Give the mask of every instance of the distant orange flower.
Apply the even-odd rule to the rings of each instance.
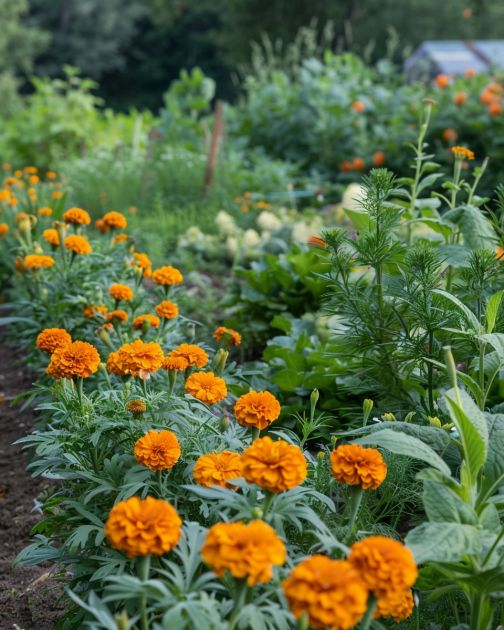
[[[98,370],[100,363],[100,358],[98,352],[95,347],[86,342],[80,341],[75,341],[68,344],[57,347],[53,353],[47,371],[49,375],[57,379],[62,378],[70,379],[74,377],[83,378],[87,378],[93,374]]]
[[[464,72],[464,76],[467,78],[473,78],[476,74],[476,70],[473,68],[467,68]]]
[[[133,327],[136,329],[143,329],[145,325],[148,328],[154,328],[159,327],[160,323],[160,319],[152,314],[143,314],[136,317],[133,321]]]
[[[286,547],[273,528],[261,520],[254,520],[245,525],[242,521],[231,523],[218,523],[210,528],[205,541],[201,550],[201,555],[204,562],[210,565],[217,576],[222,577],[227,570],[232,576],[238,579],[247,579],[248,586],[265,583],[271,579],[273,566],[282,566],[286,559]]]
[[[227,389],[226,384],[223,378],[214,375],[213,372],[194,372],[186,381],[185,388],[188,393],[199,400],[209,405],[215,404],[227,396]]]
[[[59,232],[55,229],[50,228],[43,231],[42,236],[46,241],[46,242],[55,247],[60,245],[60,239]]]
[[[364,112],[366,108],[365,109],[365,105],[362,101],[358,100],[352,103],[352,109],[357,112],[360,113]]]
[[[239,454],[226,450],[219,453],[212,453],[200,456],[196,462],[193,471],[193,476],[196,482],[200,485],[208,487],[215,485],[223,487],[233,487],[228,481],[240,477],[242,473],[241,457]]]
[[[454,95],[454,103],[459,106],[460,106],[464,105],[467,100],[468,96],[466,92],[456,92]]]
[[[104,219],[97,219],[94,224],[97,229],[102,233],[106,233],[110,230],[109,226],[102,220]]]
[[[443,139],[447,142],[454,142],[457,140],[458,136],[457,132],[454,129],[448,128],[443,131],[442,135]]]
[[[28,165],[23,168],[24,173],[31,175],[38,173],[38,169],[37,167],[32,165]]]
[[[67,345],[72,342],[71,336],[65,329],[57,328],[47,328],[38,334],[36,341],[37,348],[45,352],[52,353],[58,348],[62,346]]]
[[[121,309],[115,309],[115,310],[108,312],[106,316],[106,320],[108,321],[115,322],[113,321],[122,322],[127,322],[129,317],[127,312],[125,310]]]
[[[55,263],[55,259],[50,256],[46,255],[34,254],[29,255],[25,256],[24,261],[24,268],[28,270],[35,270],[52,267]]]
[[[37,214],[40,216],[46,217],[51,216],[53,212],[51,208],[49,207],[42,207],[37,210]]]
[[[179,270],[171,266],[164,266],[153,271],[152,275],[152,279],[155,284],[166,286],[176,285],[182,283],[183,279],[183,276]]]
[[[2,236],[6,235],[9,231],[9,225],[6,223],[0,223],[0,236]]]
[[[84,236],[76,235],[70,235],[64,239],[63,243],[65,248],[77,255],[88,255],[92,253],[92,248],[88,240]]]
[[[238,345],[241,343],[241,335],[236,330],[222,326],[220,326],[214,331],[213,336],[217,341],[225,341],[227,346]]]
[[[107,306],[94,304],[84,308],[83,311],[84,316],[91,319],[96,317],[100,315],[105,315],[107,312]]]
[[[385,617],[392,617],[396,623],[400,623],[410,617],[413,611],[414,606],[414,602],[412,590],[409,589],[405,591],[391,591],[388,595],[383,597],[378,600],[377,607],[374,617],[376,618]]]
[[[101,218],[105,225],[112,229],[126,229],[127,225],[127,220],[122,213],[114,211],[109,211]]]
[[[180,538],[182,521],[173,506],[164,500],[151,497],[144,499],[137,497],[132,497],[124,501],[121,501],[112,508],[105,525],[105,534],[111,546],[116,549],[124,552],[130,557],[145,556],[150,555],[159,556],[163,555],[175,547]]]
[[[322,248],[327,248],[328,246],[327,242],[317,236],[313,235],[308,238],[307,243],[309,245]]]
[[[238,423],[246,427],[264,429],[279,417],[281,410],[280,404],[274,395],[267,391],[251,391],[239,397],[234,406],[234,413]]]
[[[360,157],[355,157],[352,163],[353,170],[361,171],[363,170],[365,165],[364,160],[364,159]]]
[[[63,219],[66,223],[70,223],[76,225],[87,225],[91,223],[91,219],[88,212],[80,208],[74,207],[66,211],[63,215]]]
[[[462,146],[455,146],[450,149],[454,155],[456,160],[473,160],[475,156],[473,152],[467,148]]]
[[[47,171],[46,176],[47,179],[49,180],[53,180],[57,179],[57,173],[54,171]]]
[[[353,165],[351,161],[346,160],[342,162],[341,163],[339,167],[341,172],[349,172],[353,170]]]
[[[167,358],[183,358],[186,362],[186,367],[193,367],[202,368],[206,366],[208,362],[208,355],[205,350],[194,344],[188,344],[184,343],[168,353]]]
[[[124,242],[127,241],[128,237],[129,236],[125,233],[115,235],[112,240],[113,244],[119,244]]]
[[[435,79],[435,83],[438,87],[442,89],[447,87],[449,85],[450,81],[447,75],[443,74],[438,74]]]
[[[345,444],[335,449],[331,454],[331,468],[333,476],[341,483],[356,486],[361,486],[364,490],[369,489],[375,489],[379,487],[385,478],[387,473],[387,467],[380,452],[372,448],[365,448],[356,444]]]
[[[379,167],[383,165],[385,161],[385,153],[382,151],[378,151],[373,154],[372,158],[372,162],[374,166]]]
[[[110,286],[108,293],[109,292],[110,297],[117,301],[131,301],[134,295],[132,290],[129,286],[122,284],[114,284]]]
[[[158,316],[164,319],[172,319],[178,316],[179,312],[178,306],[173,302],[168,300],[164,300],[158,304],[155,308],[156,312]]]
[[[171,469],[176,463],[180,457],[181,453],[181,449],[176,436],[173,432],[166,430],[157,431],[152,430],[136,441],[134,449],[134,454],[138,463],[143,465],[153,471],[159,471]]]
[[[492,116],[497,116],[501,114],[503,110],[502,105],[500,102],[496,101],[492,102],[488,105],[488,113]]]
[[[503,260],[504,258],[504,249],[500,247],[497,247],[496,252],[496,258],[500,260]]]
[[[255,484],[272,493],[277,493],[291,489],[303,483],[307,474],[307,465],[306,460],[300,448],[283,440],[274,441],[267,436],[256,440],[246,449],[242,455],[243,476],[247,482]]]
[[[162,349],[160,345],[154,342],[143,342],[140,338],[130,343],[122,345],[117,352],[117,354],[111,362],[111,366],[126,375],[137,376],[143,379],[148,378],[150,374],[160,369],[163,363],[164,357]]]
[[[305,559],[293,569],[288,578],[282,582],[282,587],[290,608],[296,619],[300,619],[305,613],[308,617],[308,622],[313,629],[329,628],[333,630],[348,630],[355,627],[367,610],[368,590],[360,575],[347,560],[334,560],[322,555],[315,555]]]

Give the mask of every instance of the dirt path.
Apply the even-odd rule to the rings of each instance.
[[[19,365],[19,355],[0,340],[0,630],[11,630],[16,627],[25,630],[51,630],[62,611],[56,601],[61,590],[50,577],[48,567],[12,568],[12,561],[29,541],[31,529],[40,517],[33,512],[35,496],[47,485],[43,480],[33,480],[26,471],[26,459],[20,447],[11,445],[14,441],[30,432],[33,424],[33,413],[28,409],[20,412],[19,406],[11,407],[12,400],[20,393],[31,387],[32,380],[26,369]]]

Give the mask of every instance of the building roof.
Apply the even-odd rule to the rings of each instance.
[[[453,40],[429,40],[420,45],[403,66],[407,74],[415,74],[420,68],[429,69],[430,73],[441,73],[454,75],[463,73],[470,68],[478,72],[488,72],[492,67],[497,66],[504,69],[504,40],[475,40],[471,41]]]

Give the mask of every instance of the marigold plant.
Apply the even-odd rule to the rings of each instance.
[[[132,416],[139,417],[144,414],[147,409],[147,405],[143,400],[139,399],[134,399],[129,401],[125,406],[126,410],[134,415]]]
[[[374,616],[375,618],[386,617],[392,617],[396,623],[400,623],[410,617],[413,611],[414,603],[413,593],[411,589],[404,591],[392,591],[386,596],[380,598],[377,603],[377,608]]]
[[[473,160],[475,156],[474,152],[465,147],[461,146],[451,146],[451,151],[454,155],[456,160]]]
[[[91,222],[91,218],[88,212],[80,208],[74,207],[66,211],[63,215],[63,220],[67,223],[78,225],[89,225]]]
[[[62,378],[71,379],[75,377],[82,378],[87,378],[93,374],[98,370],[100,363],[100,358],[98,352],[95,347],[86,342],[80,341],[72,341],[74,342],[57,347],[51,356],[51,360],[47,370],[48,374],[57,379]]]
[[[179,284],[183,282],[183,276],[181,272],[176,268],[171,266],[164,266],[157,269],[152,272],[152,279],[155,284],[166,286],[170,286]]]
[[[108,290],[110,297],[117,301],[131,301],[134,295],[132,290],[129,286],[122,284],[118,283],[110,286]]]
[[[167,358],[178,358],[183,359],[186,363],[186,367],[193,367],[202,368],[206,366],[208,362],[208,355],[204,349],[194,344],[183,343],[173,350],[168,353]]]
[[[88,240],[84,236],[78,235],[70,235],[63,240],[64,247],[75,254],[80,255],[88,255],[92,253],[92,248]]]
[[[58,231],[55,229],[51,228],[43,231],[42,235],[45,241],[49,244],[56,247],[60,245],[60,237]]]
[[[31,254],[26,256],[25,257],[23,263],[25,269],[32,270],[37,270],[45,268],[50,268],[56,263],[53,257],[47,255],[37,254]]]
[[[290,608],[295,617],[299,620],[305,613],[312,628],[331,628],[331,630],[347,630],[356,626],[367,610],[368,588],[356,569],[347,560],[334,560],[322,555],[314,555],[304,560],[294,568],[287,579],[283,581],[282,587]]]
[[[45,352],[52,353],[59,347],[67,345],[72,342],[71,335],[65,329],[57,328],[48,328],[40,332],[37,337],[36,342],[37,348]]]
[[[219,523],[210,528],[200,554],[204,561],[211,566],[214,572],[221,578],[227,570],[237,579],[246,579],[249,586],[268,582],[272,577],[273,566],[282,566],[286,559],[286,551],[284,543],[278,536],[273,528],[261,520],[255,520],[245,524],[241,521],[233,523]]]
[[[112,508],[105,525],[105,534],[111,546],[131,557],[151,555],[160,556],[170,551],[180,540],[182,522],[177,512],[169,502],[151,497],[144,498],[132,497],[119,503]]]
[[[199,400],[209,405],[215,404],[223,399],[227,396],[227,389],[226,384],[223,378],[215,376],[213,372],[194,372],[186,381],[185,388],[188,393]]]
[[[160,323],[160,319],[152,314],[143,314],[136,317],[133,321],[133,327],[136,329],[141,329],[145,326],[148,328],[154,328],[159,327]]]
[[[241,335],[236,330],[222,326],[219,326],[214,332],[213,337],[218,341],[223,341],[230,346],[235,345],[239,345],[241,342]]]
[[[254,427],[261,430],[265,428],[279,417],[281,409],[280,404],[274,395],[267,391],[252,391],[241,396],[236,402],[234,408],[234,413],[237,420],[241,425],[248,427]]]
[[[172,319],[178,316],[179,312],[178,306],[173,302],[168,300],[164,300],[158,304],[155,308],[156,312],[158,316],[164,319]]]
[[[364,490],[378,488],[385,479],[387,472],[387,467],[380,452],[372,448],[365,448],[356,444],[339,445],[331,454],[331,471],[336,480],[343,484],[357,486],[361,486]]]
[[[196,461],[193,471],[193,476],[196,482],[200,485],[208,487],[213,485],[217,485],[223,487],[233,487],[228,481],[242,476],[242,469],[241,456],[237,453],[226,450],[219,453],[212,453],[200,456]]]
[[[181,453],[180,445],[176,436],[173,432],[166,430],[157,431],[152,430],[136,441],[134,448],[134,454],[138,463],[143,465],[153,471],[160,471],[170,469],[174,466],[180,457]]]
[[[109,311],[106,315],[106,320],[113,322],[120,322],[124,323],[128,321],[129,317],[126,311],[122,309],[114,309],[116,310]]]
[[[277,493],[291,489],[303,483],[307,474],[307,465],[306,460],[300,448],[283,440],[274,441],[267,436],[256,440],[245,450],[242,456],[242,468],[243,476],[247,482],[255,484],[272,493]]]
[[[127,226],[127,219],[122,213],[114,211],[110,211],[105,214],[102,218],[103,223],[107,226],[112,229],[125,229]]]
[[[137,339],[131,343],[122,345],[117,352],[117,354],[114,358],[115,364],[119,370],[125,375],[138,376],[142,378],[148,377],[151,373],[155,372],[161,368],[164,358],[163,352],[159,344],[152,342],[147,342]]]

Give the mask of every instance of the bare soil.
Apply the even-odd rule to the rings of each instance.
[[[34,510],[36,496],[50,484],[42,479],[33,479],[26,470],[27,458],[20,446],[12,445],[15,441],[32,431],[34,416],[31,409],[20,410],[20,405],[13,405],[13,400],[21,393],[31,388],[32,379],[26,368],[20,364],[21,355],[0,340],[0,630],[11,630],[17,628],[24,630],[51,630],[63,612],[62,604],[58,601],[62,591],[60,584],[52,576],[50,566],[13,567],[12,563],[16,556],[30,542],[30,530],[41,517]]]

